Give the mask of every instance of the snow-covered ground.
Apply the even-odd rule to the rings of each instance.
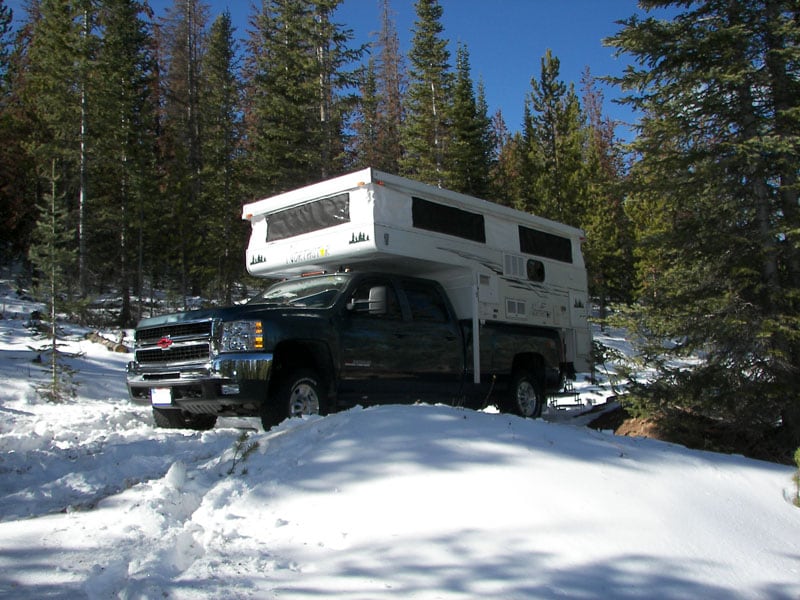
[[[35,344],[18,315],[31,309],[8,295],[0,304],[6,318],[0,321],[0,598],[339,598],[344,599],[429,598],[800,598],[800,510],[792,505],[792,468],[738,457],[700,452],[652,440],[620,437],[583,428],[563,410],[535,422],[496,413],[427,405],[360,408],[327,417],[293,420],[265,433],[256,419],[222,419],[214,430],[202,433],[155,430],[148,409],[129,404],[124,385],[124,365],[129,358],[76,336],[68,349],[85,353],[72,361],[80,385],[76,399],[58,405],[41,401],[32,387],[42,376],[30,347]],[[236,447],[258,444],[242,462]]]

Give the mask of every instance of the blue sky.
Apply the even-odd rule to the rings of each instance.
[[[579,92],[581,75],[587,65],[595,77],[620,74],[626,64],[624,58],[614,58],[614,48],[603,47],[602,40],[618,31],[619,27],[615,22],[639,12],[635,0],[440,0],[443,10],[444,35],[450,42],[451,62],[454,66],[456,43],[461,42],[469,49],[473,80],[483,79],[490,111],[502,110],[508,128],[513,132],[520,128],[526,95],[531,91],[530,80],[540,75],[540,61],[548,47],[561,62],[561,78],[567,83],[574,83]],[[336,16],[337,22],[353,30],[355,43],[365,43],[371,40],[380,27],[381,0],[344,0]],[[231,13],[239,38],[245,38],[248,28],[248,18],[252,11],[252,0],[209,0],[211,18],[228,8]],[[414,0],[390,0],[403,52],[409,49],[415,17]],[[617,120],[631,122],[635,118],[628,109],[614,104],[612,100],[619,95],[616,89],[604,85],[606,114]],[[165,7],[172,5],[174,0],[150,0],[157,15],[163,14]],[[20,18],[22,0],[6,0]],[[623,129],[618,129],[620,136],[629,137]]]

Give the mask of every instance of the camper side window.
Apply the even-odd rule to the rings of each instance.
[[[518,226],[520,251],[525,254],[529,254],[568,263],[573,263],[572,250],[572,244],[571,239],[522,226]]]

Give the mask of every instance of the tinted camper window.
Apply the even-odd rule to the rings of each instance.
[[[412,196],[412,221],[414,227],[458,237],[482,243],[486,241],[484,221],[483,215],[473,213],[449,206],[436,203]]]
[[[276,241],[346,223],[350,221],[349,208],[349,193],[344,193],[280,211],[267,216],[267,242]]]
[[[571,239],[521,226],[519,226],[519,231],[520,251],[523,253],[565,262],[572,263],[572,248]]]

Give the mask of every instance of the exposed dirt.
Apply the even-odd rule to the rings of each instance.
[[[715,421],[705,417],[684,412],[647,418],[631,416],[622,406],[613,410],[603,413],[590,423],[590,427],[600,430],[612,430],[618,435],[651,438],[682,445],[690,448],[734,454],[739,454],[752,458],[793,465],[793,452],[797,449],[797,441],[790,438],[781,427],[759,433],[750,431],[744,431],[726,423]]]

